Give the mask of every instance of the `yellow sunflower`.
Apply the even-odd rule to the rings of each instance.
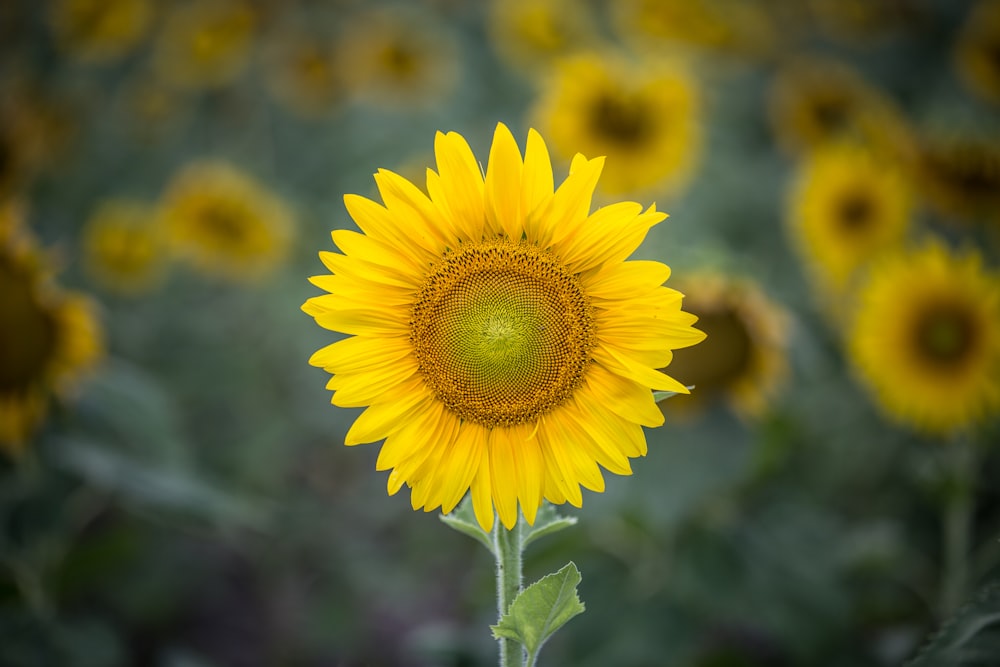
[[[56,0],[51,9],[51,20],[56,38],[65,50],[83,61],[99,63],[114,60],[126,54],[136,47],[145,34],[153,17],[154,9],[151,0]]]
[[[698,317],[698,327],[708,336],[704,342],[696,346],[676,351],[670,365],[671,375],[684,384],[695,387],[695,392],[687,396],[678,396],[663,404],[666,409],[684,411],[702,407],[706,401],[722,399],[739,415],[745,418],[754,418],[762,415],[786,378],[788,373],[787,356],[790,318],[786,310],[769,298],[759,286],[747,279],[739,279],[715,273],[688,274],[676,287],[685,294],[685,309]]]
[[[920,186],[920,190],[925,199],[945,218],[956,218],[964,220],[1000,221],[1000,145],[995,138],[971,135],[960,136],[929,136],[920,141],[915,152],[915,177]]]
[[[307,118],[321,117],[330,112],[343,95],[343,88],[336,63],[333,41],[318,37],[303,30],[283,29],[270,37],[263,54],[266,82],[273,97],[292,112]]]
[[[895,420],[926,432],[941,435],[961,431],[997,414],[1000,409],[1000,276],[984,271],[977,253],[955,254],[936,241],[919,250],[896,254],[877,263],[858,295],[858,309],[848,343],[848,351],[855,370],[882,409]]]
[[[489,33],[498,52],[504,59],[525,72],[534,75],[544,72],[554,60],[596,43],[597,33],[588,5],[580,0],[492,0],[490,7]]]
[[[51,399],[65,397],[79,379],[94,367],[102,355],[102,338],[92,302],[80,294],[61,290],[53,283],[46,259],[20,225],[19,212],[8,203],[0,212],[0,321],[4,322],[0,329],[0,448],[12,455],[20,453],[45,416]]]
[[[969,89],[984,99],[996,104],[1000,104],[1000,0],[986,0],[977,4],[969,14],[956,47],[955,57],[958,70]]]
[[[205,273],[236,281],[260,278],[271,272],[286,257],[293,235],[293,219],[285,204],[257,181],[228,164],[221,162],[196,162],[184,168],[174,179],[165,196],[161,213],[170,244],[177,255],[190,261]]]
[[[910,185],[902,170],[872,154],[868,149],[850,144],[832,144],[812,153],[801,165],[789,199],[788,225],[800,253],[822,293],[836,299],[845,294],[858,270],[877,255],[902,243],[907,235],[912,215],[912,197]]]
[[[412,507],[450,512],[469,489],[479,524],[487,531],[494,525],[494,508],[507,529],[515,525],[519,509],[531,524],[543,499],[581,506],[581,488],[602,492],[604,483],[599,465],[616,474],[631,474],[629,459],[647,452],[642,426],[659,426],[663,420],[650,388],[686,393],[684,386],[656,369],[668,365],[674,349],[698,343],[704,335],[691,326],[697,318],[681,310],[681,294],[662,285],[670,273],[668,266],[653,261],[625,261],[664,214],[631,202],[616,203],[589,213],[592,196],[605,160],[575,156],[568,177],[556,190],[547,148],[538,133],[529,130],[524,159],[511,133],[503,124],[497,126],[484,177],[466,141],[456,133],[436,135],[437,172],[427,169],[427,195],[397,174],[381,170],[374,176],[385,205],[352,194],[345,197],[346,208],[362,231],[334,230],[332,239],[342,253],[320,253],[331,274],[313,278],[313,284],[330,293],[309,299],[302,308],[322,326],[350,336],[316,352],[310,362],[334,374],[329,383],[335,406],[368,406],[346,434],[347,446],[384,440],[376,469],[389,470],[388,493],[410,486]]]
[[[113,199],[104,202],[92,213],[85,224],[83,249],[86,268],[99,283],[110,289],[123,294],[137,294],[145,291],[156,285],[163,276],[166,267],[167,249],[162,226],[153,206],[137,201]]]
[[[425,14],[375,9],[358,15],[348,22],[338,45],[336,57],[344,83],[355,96],[369,103],[394,108],[404,105],[433,106],[452,91],[458,77],[460,60],[454,37],[443,27],[431,22]]]
[[[164,22],[156,43],[154,56],[157,72],[163,81],[180,89],[195,90],[221,87],[231,83],[244,71],[253,41],[256,18],[251,8],[239,0],[188,0],[172,7]]]
[[[847,140],[862,144],[895,158],[905,154],[910,145],[909,132],[902,115],[887,96],[867,82],[851,68],[841,62],[813,57],[791,59],[777,74],[769,90],[768,111],[774,132],[780,145],[789,153],[801,153],[832,141]]]
[[[557,64],[554,78],[536,105],[533,114],[536,123],[550,139],[554,155],[567,160],[578,150],[608,158],[600,189],[610,195],[649,192],[675,193],[687,184],[701,153],[700,96],[695,79],[680,65],[663,61],[631,63],[609,56],[590,53],[567,58]]]

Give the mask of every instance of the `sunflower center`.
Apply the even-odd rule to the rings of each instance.
[[[917,350],[923,359],[935,365],[952,365],[960,363],[966,358],[975,345],[976,333],[975,323],[967,311],[954,305],[941,305],[930,308],[919,317],[915,329]]]
[[[238,212],[227,206],[219,204],[205,206],[200,215],[201,223],[211,236],[217,239],[222,243],[239,243],[246,236],[246,227]]]
[[[593,104],[590,117],[593,130],[600,135],[618,143],[632,145],[639,144],[648,136],[650,127],[649,111],[641,100],[621,94],[605,94],[598,97]]]
[[[698,316],[698,328],[705,332],[707,338],[698,345],[673,351],[674,357],[670,364],[670,373],[684,383],[695,385],[698,391],[710,392],[722,390],[743,376],[751,364],[753,353],[752,340],[744,320],[739,314],[728,308],[699,312],[696,305],[685,303],[685,308]]]
[[[0,263],[0,319],[4,324],[0,329],[0,394],[27,390],[36,380],[40,379],[55,350],[55,324],[49,314],[40,308],[31,285],[24,275],[9,266]]]
[[[827,97],[816,100],[813,105],[812,112],[818,126],[827,133],[834,133],[841,131],[848,125],[849,115],[849,104],[846,98],[839,97]]]
[[[869,196],[861,192],[852,192],[843,197],[839,203],[837,220],[845,231],[861,231],[868,227],[873,219],[875,211],[874,203]]]
[[[583,380],[595,342],[591,306],[576,277],[568,273],[553,255],[531,244],[501,238],[466,244],[447,254],[432,270],[412,307],[410,336],[420,372],[436,397],[461,418],[490,428],[531,422],[569,398]]]

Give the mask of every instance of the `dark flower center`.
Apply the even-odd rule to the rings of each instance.
[[[915,330],[915,348],[921,359],[937,366],[952,366],[960,364],[967,358],[976,345],[977,333],[976,324],[971,314],[965,309],[955,304],[943,304],[928,308],[917,319]]]
[[[706,333],[706,339],[697,345],[673,351],[675,355],[669,366],[670,373],[684,384],[696,386],[698,392],[715,392],[723,390],[743,376],[751,366],[753,342],[744,320],[738,313],[727,307],[711,310],[699,310],[697,304],[685,303],[685,309],[699,316],[697,327]]]
[[[55,350],[56,328],[51,314],[41,307],[31,283],[26,275],[0,261],[0,322],[4,322],[0,329],[0,393],[24,392],[42,378]]]
[[[648,136],[651,128],[651,121],[648,108],[641,100],[621,94],[606,94],[598,97],[592,106],[590,118],[593,131],[599,135],[620,144],[633,145],[641,144]]]

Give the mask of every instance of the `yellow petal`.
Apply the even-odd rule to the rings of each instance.
[[[584,281],[586,291],[592,298],[605,299],[615,302],[626,301],[635,297],[637,293],[648,292],[661,285],[670,277],[670,268],[665,264],[654,261],[628,261],[607,266],[598,273]]]
[[[443,220],[438,210],[422,191],[403,177],[389,170],[379,169],[375,176],[375,180],[388,212],[404,225],[411,247],[418,246],[433,255],[440,255],[448,247],[456,242],[454,232],[442,224]]]
[[[485,183],[485,208],[486,220],[493,229],[503,231],[511,240],[519,241],[523,233],[523,223],[520,212],[522,159],[514,137],[503,123],[497,123],[488,161]]]
[[[481,528],[488,532],[492,531],[494,524],[494,516],[491,485],[489,452],[488,447],[483,447],[479,468],[472,483],[471,490],[474,511],[478,522]]]
[[[350,215],[366,235],[386,243],[401,253],[408,253],[416,257],[418,265],[426,265],[438,259],[443,248],[428,248],[426,233],[421,238],[426,243],[414,243],[410,220],[391,213],[386,207],[359,195],[347,194],[344,198],[345,207]],[[381,179],[377,174],[376,183]],[[385,180],[384,175],[381,180]]]
[[[554,190],[553,175],[550,157],[544,142],[538,132],[533,129],[529,129],[527,139],[521,183],[521,211],[523,216],[528,217],[552,197]]]
[[[435,150],[439,179],[435,179],[433,192],[430,179],[427,185],[434,201],[448,212],[465,240],[478,241],[483,237],[484,209],[484,184],[479,165],[468,144],[462,136],[454,132],[443,134],[439,132],[435,138]]]
[[[399,399],[370,405],[355,421],[350,428],[345,438],[345,444],[349,446],[373,442],[382,439],[401,428],[407,422],[403,417],[419,413],[421,408],[426,408],[428,401],[426,392],[420,390],[415,382],[402,385]]]
[[[630,422],[652,427],[662,425],[665,419],[654,401],[649,387],[615,373],[599,364],[595,364],[588,371],[586,377],[586,386],[599,403]]]
[[[610,347],[598,345],[592,352],[593,357],[597,362],[618,375],[631,379],[651,389],[656,390],[671,391],[686,394],[690,391],[681,383],[665,374],[650,367],[642,365],[630,357]]]
[[[310,365],[320,367],[332,373],[349,373],[362,372],[371,367],[379,367],[398,362],[404,357],[412,353],[412,347],[408,339],[403,337],[393,338],[378,338],[350,337],[321,348],[309,358]]]
[[[546,467],[559,491],[567,500],[571,504],[577,507],[582,506],[582,496],[576,476],[576,469],[565,448],[572,445],[566,442],[566,437],[561,428],[561,422],[554,420],[551,415],[543,415],[541,425],[536,436],[546,463]]]
[[[493,502],[502,523],[508,530],[512,529],[517,520],[517,492],[518,484],[517,475],[511,443],[501,429],[495,428],[489,431],[488,443],[490,456]]]

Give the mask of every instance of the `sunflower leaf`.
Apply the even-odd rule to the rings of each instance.
[[[470,496],[466,496],[455,509],[448,515],[443,514],[439,515],[441,521],[457,531],[465,534],[480,542],[495,556],[495,551],[491,535],[487,532],[482,530],[476,518]]]
[[[530,526],[526,525],[522,526],[522,552],[530,544],[540,538],[577,524],[576,517],[568,517],[558,514],[554,506],[545,501],[537,512],[534,524]]]
[[[537,656],[543,644],[561,627],[572,618],[583,612],[585,608],[577,593],[577,587],[582,578],[574,563],[570,562],[556,573],[547,575],[522,591],[514,600],[497,625],[490,626],[495,639],[505,638],[520,642],[527,649],[529,665],[536,664]]]

